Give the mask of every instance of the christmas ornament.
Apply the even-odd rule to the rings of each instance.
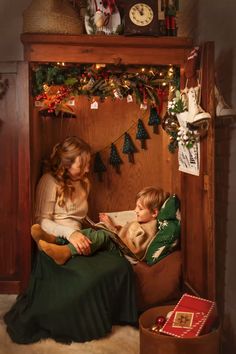
[[[159,330],[162,328],[166,321],[166,318],[163,316],[157,316],[156,320],[155,321],[156,325]]]
[[[177,118],[175,114],[171,114],[167,111],[162,121],[162,127],[169,135],[172,132],[176,132],[178,130],[179,126]]]
[[[138,124],[137,128],[136,139],[140,140],[141,142],[141,147],[142,149],[146,149],[146,139],[149,139],[149,136],[147,132],[141,119],[138,119]]]
[[[166,316],[166,320],[168,320],[171,316],[173,312],[173,310],[171,311],[169,311]]]
[[[156,107],[151,107],[150,110],[150,114],[149,118],[148,125],[153,126],[153,133],[156,133],[157,135],[158,130],[158,126],[160,123],[160,118],[157,111]]]
[[[134,163],[134,156],[133,154],[138,151],[137,150],[129,134],[126,132],[124,136],[124,142],[123,149],[123,153],[128,155],[128,160],[129,162]]]
[[[98,151],[95,155],[94,162],[94,166],[93,171],[98,174],[99,181],[102,181],[102,176],[103,172],[107,172],[105,171],[107,170],[102,160],[99,152]]]
[[[115,169],[117,173],[120,173],[120,165],[122,162],[122,160],[119,155],[116,147],[112,142],[111,147],[111,149],[109,162]]]

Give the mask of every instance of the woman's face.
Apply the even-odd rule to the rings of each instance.
[[[89,172],[90,164],[90,154],[86,153],[82,153],[81,155],[77,156],[75,160],[72,164],[68,171],[72,179],[76,179],[83,178],[85,174]]]

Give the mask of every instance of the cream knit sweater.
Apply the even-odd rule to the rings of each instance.
[[[75,231],[81,229],[81,223],[88,211],[88,201],[87,203],[88,192],[83,187],[80,181],[76,181],[72,182],[73,186],[75,189],[72,200],[67,200],[65,207],[60,207],[57,202],[57,183],[54,177],[50,174],[46,172],[41,178],[38,184],[36,192],[36,208],[35,215],[36,223],[39,223],[45,231],[56,236],[60,236],[69,240],[71,234]]]

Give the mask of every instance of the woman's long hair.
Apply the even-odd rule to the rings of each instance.
[[[79,155],[81,159],[81,171],[82,173],[86,165],[88,157],[91,153],[91,149],[89,145],[81,139],[75,136],[71,136],[66,138],[63,142],[56,144],[53,148],[52,153],[49,160],[47,164],[46,170],[51,173],[56,180],[59,186],[57,192],[58,202],[59,206],[63,207],[65,205],[66,199],[71,198],[74,190],[72,183],[71,178],[68,171]],[[81,173],[81,183],[88,195],[89,189],[89,182],[86,176]]]

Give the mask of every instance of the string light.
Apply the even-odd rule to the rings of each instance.
[[[98,71],[100,69],[106,67],[106,64],[96,64],[95,67]]]

